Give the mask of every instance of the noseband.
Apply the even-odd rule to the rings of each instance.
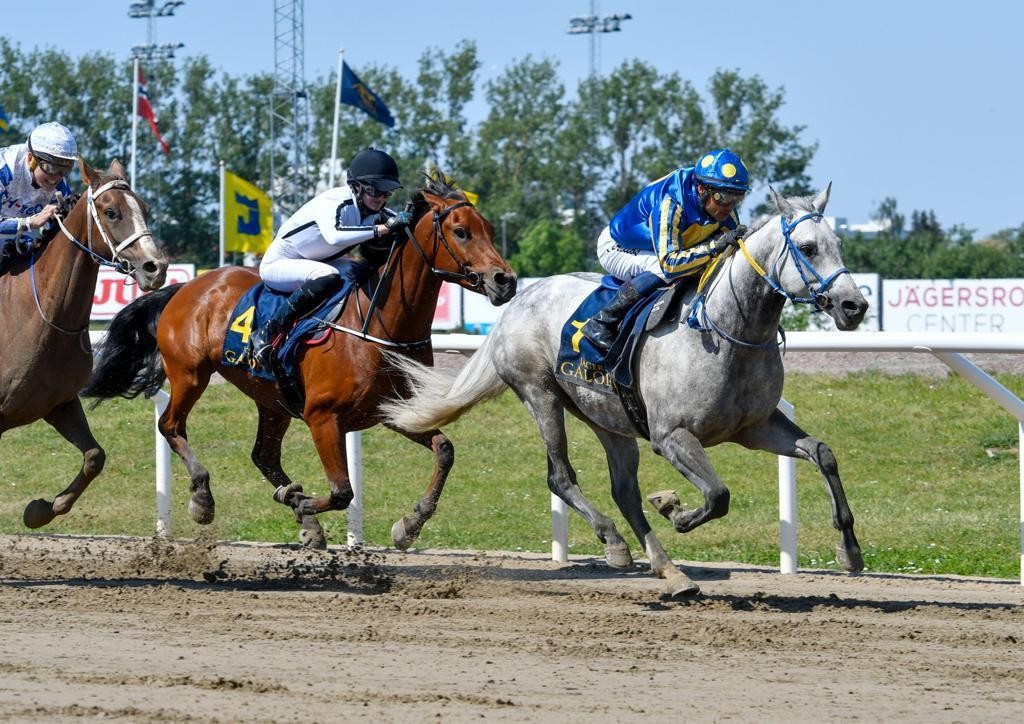
[[[471,288],[478,289],[483,286],[483,279],[480,274],[470,271],[469,267],[462,261],[449,244],[443,231],[442,224],[445,218],[455,209],[473,205],[468,201],[460,201],[440,211],[433,211],[433,237],[439,241],[459,268],[459,272],[452,272],[435,267],[427,257],[424,250],[410,229],[406,226],[406,234],[413,243],[431,273],[447,281],[458,283],[464,281],[468,282]]]

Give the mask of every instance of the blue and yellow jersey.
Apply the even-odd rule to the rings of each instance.
[[[651,183],[639,192],[615,215],[610,224],[610,233],[618,245],[623,248],[656,255],[665,274],[669,278],[689,275],[699,271],[712,257],[706,240],[722,228],[734,229],[739,221],[735,211],[722,223],[717,222],[705,212],[697,194],[693,167],[680,169]]]

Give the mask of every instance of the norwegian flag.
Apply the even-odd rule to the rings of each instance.
[[[139,67],[138,88],[138,112],[139,116],[147,120],[154,134],[158,140],[164,153],[169,155],[170,149],[169,144],[165,141],[160,132],[157,123],[157,118],[150,101],[146,83],[141,66]]]

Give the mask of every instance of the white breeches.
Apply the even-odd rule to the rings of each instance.
[[[652,252],[641,251],[623,248],[618,245],[612,237],[609,228],[605,227],[599,236],[597,244],[597,257],[602,266],[608,273],[621,280],[628,280],[643,272],[651,272],[667,282],[668,278],[660,265],[658,257]]]
[[[275,241],[268,249],[263,258],[259,268],[261,278],[268,286],[276,291],[288,293],[296,290],[309,280],[321,277],[340,274],[339,267],[351,263],[347,257],[340,257],[332,262],[303,258],[289,243],[282,241]]]

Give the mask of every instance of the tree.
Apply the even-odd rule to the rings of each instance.
[[[510,263],[520,276],[541,276],[578,271],[584,268],[585,260],[584,245],[571,226],[560,224],[550,219],[540,219],[527,228],[520,240],[517,253],[511,256]]]

